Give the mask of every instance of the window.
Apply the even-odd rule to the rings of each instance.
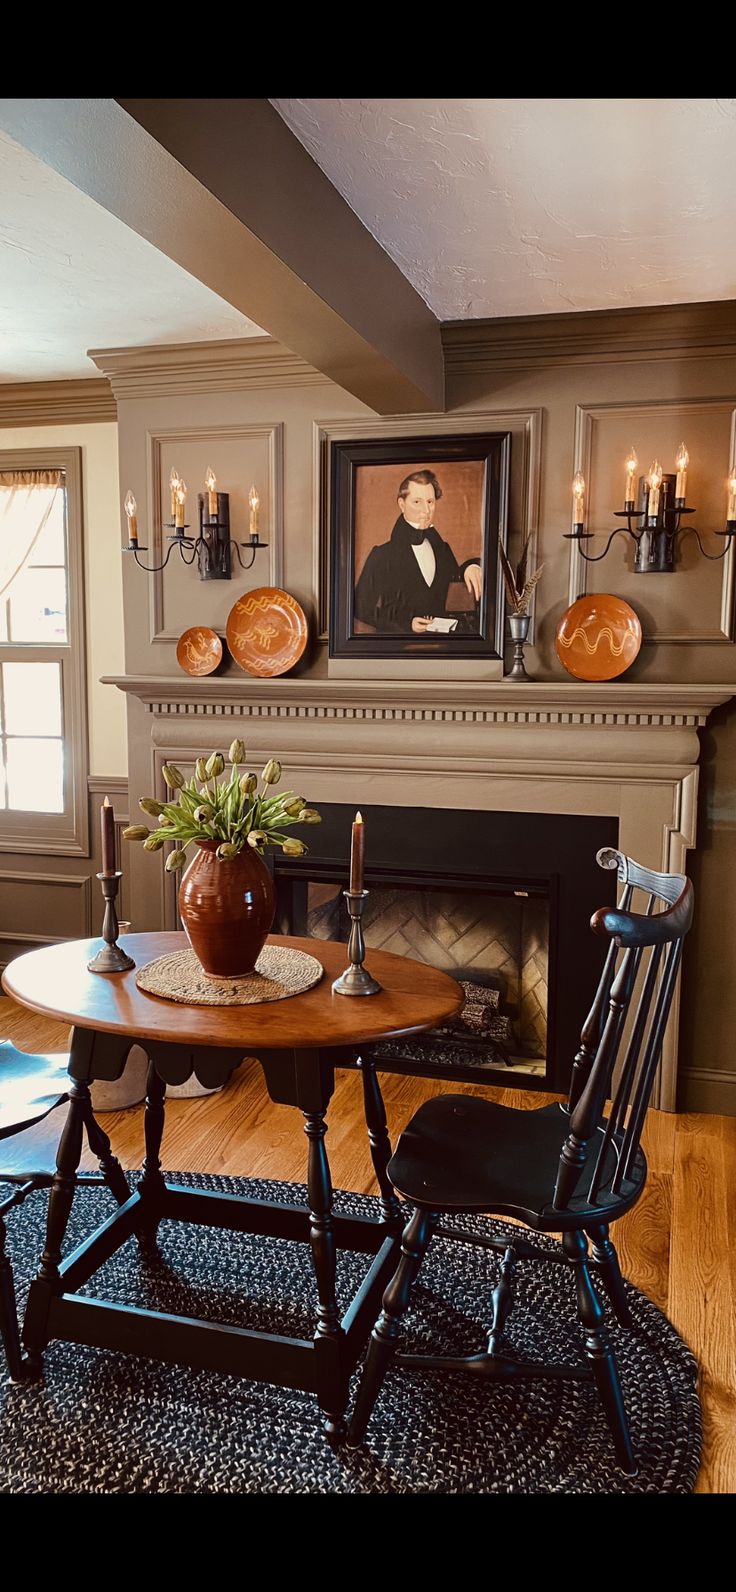
[[[81,525],[80,452],[74,448],[11,455],[0,453],[0,849],[87,853],[86,771],[86,720]]]

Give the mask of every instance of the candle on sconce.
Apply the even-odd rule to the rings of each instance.
[[[677,471],[675,493],[675,498],[680,504],[684,504],[686,494],[687,472],[689,461],[689,455],[686,446],[682,441],[676,456],[676,467]]]
[[[205,478],[205,483],[208,496],[208,512],[210,518],[217,518],[218,508],[216,486],[216,477],[211,467],[208,467]]]
[[[650,521],[656,520],[659,512],[660,491],[662,482],[663,474],[661,465],[656,459],[651,466],[648,478],[649,494],[647,513]]]
[[[639,461],[633,445],[625,462],[626,475],[625,508],[634,507],[636,496],[636,489],[635,482]]]
[[[727,482],[728,493],[727,512],[727,519],[730,523],[736,521],[736,464],[734,464]]]
[[[185,516],[186,494],[187,490],[186,483],[179,478],[176,490],[175,523],[175,528],[178,530],[184,528],[185,524]]]
[[[249,494],[249,507],[250,511],[249,528],[250,536],[252,540],[258,539],[258,515],[260,500],[256,486],[252,484]]]
[[[171,496],[171,514],[172,522],[175,518],[177,505],[177,493],[180,483],[180,479],[178,471],[173,465],[170,474],[169,481]]]
[[[350,892],[357,895],[363,891],[364,862],[365,848],[365,826],[361,812],[357,811],[352,827],[351,842],[350,875]]]
[[[585,509],[585,482],[582,473],[578,470],[575,474],[572,485],[573,503],[573,527],[584,525]]]
[[[124,500],[124,508],[128,523],[128,540],[129,546],[137,546],[138,542],[137,519],[137,509],[136,500],[132,492],[129,489]]]
[[[105,875],[115,874],[116,870],[115,826],[114,811],[108,797],[106,795],[100,810],[101,820],[101,843],[102,853],[101,872]]]

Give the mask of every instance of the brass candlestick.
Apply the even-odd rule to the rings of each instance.
[[[115,903],[122,874],[122,870],[109,873],[99,872],[97,877],[101,884],[105,905],[102,933],[105,945],[87,965],[90,972],[107,974],[131,970],[136,964],[117,944],[119,926]]]
[[[350,996],[359,996],[372,995],[380,992],[381,986],[364,967],[365,943],[361,920],[368,891],[364,890],[357,892],[348,889],[343,892],[346,899],[351,919],[351,929],[348,945],[349,966],[332,984],[333,993]]]

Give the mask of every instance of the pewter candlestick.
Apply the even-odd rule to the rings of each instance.
[[[131,970],[136,964],[117,944],[119,926],[115,904],[123,871],[118,870],[113,872],[99,872],[97,877],[101,884],[105,905],[102,933],[105,945],[87,965],[90,972],[107,974]]]
[[[351,930],[348,945],[349,966],[333,983],[332,988],[334,993],[342,995],[353,996],[373,995],[381,991],[381,986],[364,967],[365,943],[361,922],[365,901],[369,893],[367,890],[355,891],[348,889],[343,892],[347,902],[351,920]]]

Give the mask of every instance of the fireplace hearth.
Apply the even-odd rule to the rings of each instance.
[[[618,825],[614,818],[375,807],[364,809],[367,828],[366,884],[370,892],[363,921],[370,966],[370,947],[393,951],[447,970],[465,987],[466,1006],[451,1028],[384,1044],[373,1053],[384,1070],[532,1088],[565,1089],[584,1018],[600,971],[602,950],[588,927],[594,909],[613,902],[616,883],[595,865],[597,849],[617,844]],[[278,931],[346,942],[349,923],[344,898],[352,809],[343,804],[321,804],[323,823],[309,832],[310,855],[303,859],[275,858]]]

